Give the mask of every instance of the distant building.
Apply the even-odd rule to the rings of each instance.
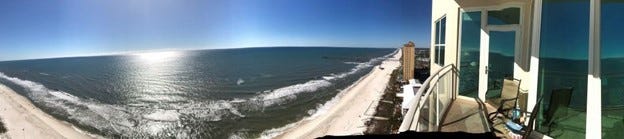
[[[414,74],[415,56],[415,48],[414,43],[410,41],[401,48],[402,50],[402,61],[401,61],[403,69],[403,80],[407,82],[409,80],[414,78]]]

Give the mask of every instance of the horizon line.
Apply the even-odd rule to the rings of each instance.
[[[308,48],[316,47],[329,48],[364,48],[385,49],[383,48],[392,49],[392,48],[397,49],[401,47],[360,47],[338,46],[296,46],[280,45],[278,46],[261,46],[239,47],[231,47],[209,48],[187,48],[189,49],[181,48],[167,48],[159,49],[141,50],[125,51],[105,53],[95,53],[83,55],[57,56],[59,57],[50,57],[34,58],[6,60],[0,60],[0,62],[24,61],[35,60],[55,59],[68,58],[77,58],[90,57],[109,56],[113,56],[128,55],[144,53],[166,52],[171,51],[187,51],[210,50],[216,50],[235,49],[258,48],[284,48],[293,47]]]

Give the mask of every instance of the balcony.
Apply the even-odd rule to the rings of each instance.
[[[493,127],[492,122],[488,118],[488,114],[496,111],[497,106],[493,104],[481,101],[481,99],[457,95],[457,86],[454,81],[458,79],[458,73],[455,65],[447,65],[436,72],[426,80],[416,94],[420,98],[411,100],[409,109],[404,116],[403,121],[398,132],[412,131],[421,132],[436,132],[440,133],[451,132],[476,133],[495,133],[497,137],[506,138],[511,138],[506,133],[494,132],[493,129],[502,129],[499,127]],[[546,137],[536,133],[538,139]],[[503,130],[505,125],[496,125],[497,126],[502,126]]]

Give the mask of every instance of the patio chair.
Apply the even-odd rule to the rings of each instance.
[[[507,118],[512,117],[508,115],[510,110],[514,109],[517,103],[518,98],[519,94],[519,89],[521,81],[522,80],[516,79],[504,79],[503,82],[503,87],[501,91],[501,96],[498,98],[494,98],[489,101],[491,102],[498,105],[498,107],[496,111],[489,114],[488,115],[488,116],[492,122],[496,117],[496,116],[501,115]]]
[[[493,131],[497,132],[502,135],[505,136],[507,135],[507,132],[513,132],[522,135],[522,139],[533,138],[541,138],[538,136],[544,136],[543,134],[538,132],[534,131],[533,126],[536,120],[537,116],[539,112],[540,105],[542,101],[541,97],[536,103],[536,104],[533,109],[532,112],[520,111],[526,115],[527,113],[529,116],[528,122],[527,120],[528,125],[520,124],[516,123],[512,123],[515,128],[520,127],[520,129],[516,129],[510,128],[506,125],[510,123],[506,123],[511,119],[504,117],[493,117],[495,118],[499,118],[499,120],[491,121],[490,122]]]
[[[552,118],[559,118],[564,117],[567,112],[567,108],[561,108],[564,107],[568,107],[573,89],[574,88],[571,87],[558,89],[553,90],[551,96],[549,106],[544,116],[546,125],[548,126],[548,134],[550,134],[554,119]],[[541,97],[537,102],[530,114],[530,116],[527,127],[522,125],[523,139],[532,138],[543,138],[540,136],[547,136],[543,134],[533,130],[533,126],[536,120],[539,110],[542,99]]]
[[[548,133],[550,134],[552,127],[553,126],[557,124],[556,120],[560,119],[566,116],[569,105],[570,104],[571,96],[573,89],[572,87],[570,87],[566,88],[556,89],[552,91],[550,101],[548,105],[547,109],[544,114],[544,121],[543,125],[547,126],[548,128]]]
[[[536,134],[531,134],[536,131],[534,131],[533,126],[536,120],[537,116],[539,112],[540,105],[542,100],[542,98],[540,98],[537,102],[532,111],[530,114],[530,117],[528,121],[528,125],[527,126],[523,126],[523,129],[522,129],[524,133],[523,135],[523,139],[527,139],[531,137]]]

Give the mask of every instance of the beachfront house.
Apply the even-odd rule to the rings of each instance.
[[[496,128],[489,116],[501,106],[496,104],[497,98],[501,98],[506,85],[517,86],[517,94],[513,100],[516,108],[522,109],[525,119],[519,125],[529,125],[534,114],[533,123],[528,128],[547,137],[560,138],[620,138],[624,136],[624,45],[624,28],[621,24],[624,20],[624,0],[432,0],[431,39],[431,75],[416,94],[424,97],[417,102],[411,102],[411,106],[403,121],[400,131],[432,131],[451,132],[455,131],[474,132],[493,132]],[[502,135],[508,137],[512,135],[503,131]]]

